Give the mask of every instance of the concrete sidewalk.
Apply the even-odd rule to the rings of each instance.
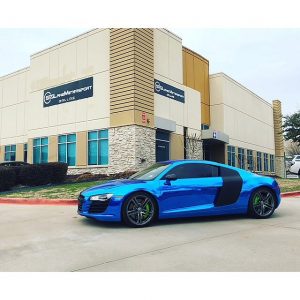
[[[183,220],[161,221],[149,228],[137,229],[128,228],[120,224],[98,222],[77,216],[76,206],[44,206],[0,205],[0,271],[300,271],[300,202],[292,198],[285,198],[273,218],[265,220],[255,220],[244,217],[222,217],[187,219]]]

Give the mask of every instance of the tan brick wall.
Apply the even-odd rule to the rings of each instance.
[[[58,136],[50,136],[48,140],[48,161],[51,162],[57,162],[58,160]]]
[[[28,142],[27,145],[28,143],[27,150],[28,148],[27,153],[27,159],[28,163],[33,163],[33,139],[28,139]]]
[[[180,159],[184,159],[184,139],[183,135],[172,133],[170,135],[170,159],[175,159],[173,160]]]
[[[4,146],[0,146],[0,162],[3,162],[4,160],[5,153],[5,149]]]
[[[87,166],[88,163],[87,158],[88,145],[87,142],[87,131],[77,132],[77,139],[76,152],[77,160],[76,162],[77,166]]]
[[[24,161],[24,144],[17,144],[16,147],[16,161]]]

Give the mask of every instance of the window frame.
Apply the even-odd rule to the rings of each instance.
[[[23,150],[23,161],[26,162],[28,161],[28,143],[24,143]]]
[[[239,168],[244,169],[245,169],[245,149],[243,148],[238,147],[238,158]]]
[[[263,154],[264,168],[264,172],[269,172],[269,154],[267,153],[263,153],[264,155]],[[267,164],[266,163],[267,161]],[[266,167],[267,166],[267,169]]]
[[[4,161],[7,162],[12,161],[16,161],[16,144],[8,144],[10,145],[5,145],[4,148]],[[14,156],[14,160],[12,160],[12,153]],[[8,153],[9,157],[9,159],[6,158]],[[7,148],[9,148],[8,152],[7,149]],[[11,149],[14,148],[14,150]]]
[[[58,137],[57,151],[58,149],[57,157],[57,161],[60,162],[67,163],[69,167],[76,167],[77,163],[77,135],[74,131],[73,133],[59,134]],[[69,151],[67,146],[71,144],[75,144],[75,161],[74,165],[70,165],[68,161],[68,153]],[[60,145],[65,145],[65,161],[63,161],[59,160],[60,153],[59,151]],[[75,141],[70,142],[69,140],[68,142],[68,136],[72,136],[70,135],[75,135]],[[61,142],[59,141],[60,137],[64,137],[63,136],[65,137],[65,142]]]
[[[249,149],[247,149],[247,166],[248,170],[253,171],[254,171],[254,159],[253,150]],[[251,164],[249,162],[249,158],[251,158]],[[250,167],[251,166],[251,169]]]
[[[229,166],[236,167],[236,156],[235,158],[236,152],[236,148],[235,146],[227,145],[227,163]],[[234,161],[234,164],[232,164],[232,160],[233,162]],[[233,157],[235,159],[233,160],[232,159]],[[231,163],[229,163],[230,161]],[[235,151],[232,151],[233,150]]]
[[[101,129],[89,130],[87,133],[87,166],[95,167],[96,166],[105,167],[109,166],[109,129],[107,128],[103,128],[105,129]],[[92,142],[95,141],[97,142],[97,163],[95,164],[90,164],[89,156],[89,152],[90,142]],[[99,164],[99,157],[101,161],[101,147],[99,147],[99,142],[102,140],[107,140],[107,164]],[[93,132],[97,132],[97,139],[90,139],[88,134]],[[103,138],[100,137],[100,132],[102,131],[107,131],[107,137]]]
[[[275,171],[275,155],[273,154],[271,154],[269,155],[270,159],[270,172],[274,173]]]
[[[256,157],[256,171],[258,172],[262,172],[262,152],[258,151],[257,150]]]
[[[36,138],[33,139],[33,163],[36,164],[48,163],[49,157],[49,138],[45,136],[44,137],[40,137]],[[43,147],[46,147],[47,149],[47,159],[46,161],[42,161],[42,151],[41,151]],[[40,147],[39,156],[39,161],[37,162],[35,162],[35,151],[34,151],[36,147]],[[42,139],[46,139],[47,140],[47,144],[42,145]],[[39,140],[39,144],[37,145],[35,145],[35,141],[38,140]]]

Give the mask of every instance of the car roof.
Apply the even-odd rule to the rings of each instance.
[[[163,163],[173,164],[188,163],[198,163],[209,164],[219,166],[231,167],[231,166],[224,164],[212,161],[204,160],[193,160],[185,159],[183,160],[171,160],[160,162]]]

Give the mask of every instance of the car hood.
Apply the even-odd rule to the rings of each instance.
[[[124,188],[131,186],[133,187],[133,186],[147,183],[147,181],[139,180],[121,179],[123,180],[115,180],[104,183],[87,189],[82,192],[81,194],[85,196],[89,196],[97,194],[106,193],[112,193],[117,190],[121,190]]]

